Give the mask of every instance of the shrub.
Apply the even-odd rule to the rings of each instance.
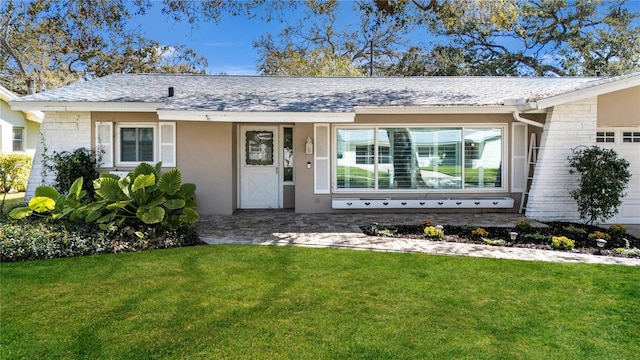
[[[420,225],[424,228],[434,226],[433,222],[427,219],[423,219],[425,220],[421,220]]]
[[[618,224],[614,224],[610,226],[608,230],[611,235],[618,237],[620,237],[626,234],[627,229],[624,225]]]
[[[90,200],[94,198],[94,189],[92,186],[92,181],[100,176],[97,167],[101,161],[100,153],[84,148],[79,148],[71,152],[66,151],[60,152],[54,152],[52,156],[44,155],[43,166],[46,170],[55,171],[55,180],[53,187],[60,192],[67,191],[77,178],[83,178],[83,189],[87,194]]]
[[[604,232],[599,231],[595,231],[595,232],[589,234],[588,236],[588,240],[593,241],[594,241],[597,239],[603,239],[607,241],[607,242],[611,241],[611,236],[608,234]]]
[[[575,169],[580,175],[578,188],[569,192],[577,203],[580,218],[592,225],[599,220],[607,220],[616,214],[624,196],[624,192],[630,180],[629,164],[627,160],[618,158],[617,153],[611,149],[604,149],[596,146],[576,151],[573,156],[568,158],[570,166]]]
[[[586,235],[588,231],[583,228],[574,226],[574,225],[571,224],[563,228],[566,231],[572,234],[577,235]]]
[[[534,228],[533,227],[530,223],[530,222],[524,219],[522,219],[517,221],[515,226],[515,230],[519,232],[528,232],[532,230]]]
[[[487,237],[489,234],[489,232],[484,229],[479,227],[479,228],[474,229],[471,233],[472,235],[480,237]]]
[[[26,188],[31,168],[32,158],[30,155],[22,154],[0,154],[0,192],[3,193],[13,190],[24,192]]]
[[[564,236],[553,236],[552,239],[552,246],[554,249],[565,250],[571,250],[573,249],[575,244],[574,240],[568,238]]]
[[[7,221],[0,229],[0,262],[7,262],[46,259],[142,250],[196,245],[201,243],[194,229],[185,227],[180,227],[174,230],[168,230],[158,226],[142,225],[135,227],[124,227],[118,231],[108,232],[98,229],[95,224],[88,224],[83,222],[66,220],[56,221],[29,218],[19,222]]]
[[[444,230],[441,228],[434,226],[428,226],[424,228],[424,233],[426,237],[431,238],[440,238],[444,237]]]
[[[482,239],[486,244],[494,246],[504,246],[506,243],[506,241],[502,239],[496,239],[484,238]]]
[[[538,233],[532,233],[528,234],[524,234],[523,237],[524,238],[530,241],[532,241],[536,243],[547,243],[552,240],[550,239],[553,238],[549,235],[542,234]]]

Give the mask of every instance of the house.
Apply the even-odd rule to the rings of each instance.
[[[611,78],[462,77],[378,78],[225,76],[142,74],[115,74],[10,101],[13,110],[46,112],[42,130],[49,151],[72,150],[79,147],[100,148],[103,152],[102,171],[127,172],[141,162],[162,162],[164,168],[179,167],[185,181],[196,183],[198,210],[203,214],[231,214],[237,209],[262,208],[292,208],[299,213],[367,211],[477,211],[526,212],[527,217],[540,220],[578,220],[577,205],[568,192],[577,186],[577,175],[569,173],[567,157],[582,146],[598,145],[612,148],[631,163],[633,177],[619,213],[611,222],[640,224],[640,73]],[[28,196],[41,181],[41,171],[32,171]],[[34,167],[38,166],[42,148],[37,149]]]
[[[11,110],[9,102],[19,97],[4,87],[0,86],[0,153],[25,153],[33,156],[40,137],[40,125],[44,117],[42,112],[35,110]]]

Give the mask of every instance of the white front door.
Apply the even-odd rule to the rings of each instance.
[[[240,208],[248,209],[265,208],[278,208],[280,201],[280,188],[278,172],[278,126],[242,126],[240,133],[241,139],[240,144],[241,148],[240,155]]]

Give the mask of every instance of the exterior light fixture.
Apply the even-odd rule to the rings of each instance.
[[[516,232],[510,232],[509,234],[512,241],[515,241],[518,235],[518,233]]]

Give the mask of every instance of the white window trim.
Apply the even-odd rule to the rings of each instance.
[[[409,123],[382,123],[380,124],[344,124],[334,125],[331,130],[331,152],[336,155],[331,157],[331,168],[333,175],[330,180],[334,193],[340,194],[395,193],[441,193],[503,193],[508,192],[508,188],[510,169],[509,162],[506,156],[508,152],[509,137],[507,129],[509,124],[505,123],[465,123],[453,125],[450,123],[431,123],[427,124]],[[502,161],[501,176],[502,176],[501,187],[483,188],[440,189],[346,189],[337,187],[337,136],[336,134],[338,129],[374,129],[375,144],[377,144],[377,129],[386,127],[399,128],[460,128],[464,134],[465,128],[500,128],[502,132],[502,136],[501,157]],[[376,162],[375,167],[376,185],[377,183],[377,167],[378,163]],[[461,160],[464,165],[464,150]],[[377,148],[375,156],[377,157]]]

